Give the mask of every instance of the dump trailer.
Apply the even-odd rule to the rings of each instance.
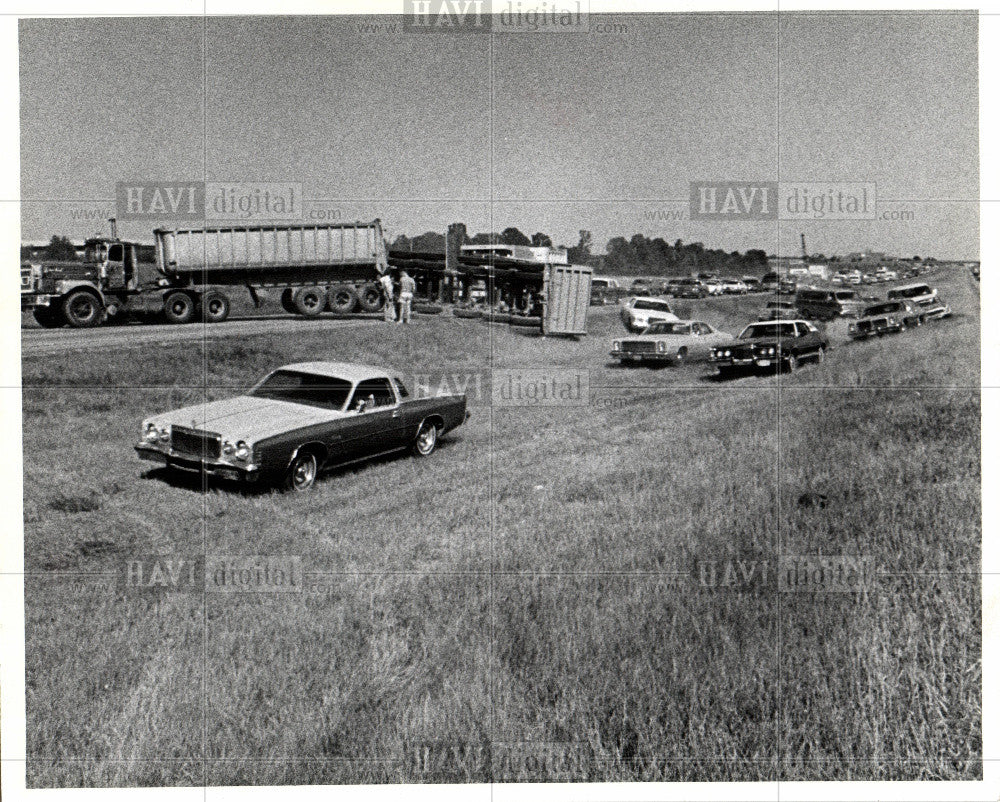
[[[112,223],[112,237],[86,240],[83,262],[21,263],[21,311],[31,311],[43,327],[88,327],[116,318],[131,310],[160,311],[170,323],[186,323],[196,320],[219,323],[227,318],[230,308],[229,291],[245,287],[256,305],[261,304],[257,289],[274,288],[281,290],[281,305],[290,313],[314,317],[325,309],[341,313],[378,311],[383,303],[376,279],[388,269],[386,244],[380,221],[317,225],[282,225],[155,229],[155,266],[137,261],[139,243],[118,240]]]

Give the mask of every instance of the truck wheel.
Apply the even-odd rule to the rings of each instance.
[[[48,307],[36,307],[33,312],[34,319],[44,328],[61,328],[66,322],[63,318],[59,310]]]
[[[326,295],[325,290],[321,287],[303,287],[294,291],[292,299],[293,308],[296,313],[307,317],[314,317],[322,312],[326,304]]]
[[[373,283],[367,283],[361,287],[359,294],[359,302],[362,311],[371,313],[381,311],[383,304],[383,298],[378,286]],[[334,294],[331,293],[331,300]]]
[[[194,298],[186,292],[176,291],[168,294],[164,300],[163,313],[169,323],[178,324],[185,324],[191,322],[195,315],[196,307]]]
[[[328,296],[328,303],[331,312],[342,314],[348,314],[354,311],[359,302],[359,297],[357,291],[351,285],[335,285],[330,290]]]
[[[280,303],[283,309],[290,314],[296,314],[296,309],[293,303],[293,291],[291,288],[287,288],[282,291],[280,299]]]
[[[230,311],[230,301],[226,295],[217,291],[212,291],[204,294],[199,300],[199,312],[198,317],[206,323],[220,323],[226,320]]]
[[[67,296],[62,305],[62,313],[69,325],[76,328],[84,328],[96,326],[100,321],[104,310],[101,302],[97,296],[90,292],[80,290]]]

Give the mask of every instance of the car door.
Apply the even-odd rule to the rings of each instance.
[[[716,344],[716,340],[713,336],[714,332],[709,325],[701,322],[694,322],[691,327],[692,335],[689,346],[689,358],[707,359],[710,349]]]
[[[399,403],[388,377],[378,377],[360,381],[355,391],[354,405],[359,401],[365,401],[364,412],[357,413],[361,425],[359,445],[362,456],[385,452],[401,445],[403,423]]]

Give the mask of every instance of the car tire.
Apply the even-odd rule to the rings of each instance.
[[[482,314],[481,310],[457,308],[452,311],[454,317],[462,319],[473,319],[480,318]]]
[[[198,317],[206,323],[221,323],[227,319],[230,311],[230,302],[227,296],[220,292],[214,291],[210,291],[201,296],[198,305]]]
[[[49,307],[38,306],[33,311],[33,317],[42,327],[48,329],[61,328],[66,322],[60,310]]]
[[[678,351],[675,358],[675,363],[678,365],[682,365],[686,363],[687,359],[688,352],[686,347],[681,347]]]
[[[346,284],[335,285],[329,289],[327,304],[330,311],[339,314],[350,314],[357,308],[360,302],[358,294],[354,287]]]
[[[62,315],[70,326],[76,328],[88,328],[100,324],[104,311],[103,306],[99,298],[93,293],[83,290],[70,293],[64,300],[62,306]]]
[[[899,328],[900,334],[904,332],[908,329],[908,325],[906,321],[903,319],[900,323],[900,330]]]
[[[816,358],[816,364],[822,364],[825,359],[825,355],[826,349],[823,345],[817,349]]]
[[[294,291],[292,301],[295,312],[300,315],[307,317],[315,317],[323,311],[327,303],[326,292],[324,287],[302,287]],[[353,299],[356,303],[356,294]]]
[[[793,353],[791,353],[786,360],[787,369],[790,374],[796,372],[799,366],[799,359],[797,355]]]
[[[290,464],[284,480],[284,488],[289,491],[298,492],[303,492],[310,489],[315,482],[318,472],[318,462],[315,454],[311,451],[306,451],[297,454]]]
[[[415,457],[427,457],[435,450],[439,433],[437,425],[429,421],[424,421],[421,426],[411,446],[411,451]]]
[[[193,296],[185,292],[178,291],[167,294],[164,299],[163,312],[167,322],[174,324],[187,324],[195,318],[196,306]]]

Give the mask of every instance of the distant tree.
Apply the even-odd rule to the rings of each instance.
[[[444,253],[446,242],[445,235],[438,232],[429,231],[417,236],[412,239],[412,249],[414,252],[433,253]]]
[[[912,261],[916,262],[920,262],[921,261],[921,257],[919,255],[915,255],[912,259]]]
[[[399,234],[392,242],[390,246],[391,250],[406,251],[413,251],[412,240],[404,234]]]
[[[468,244],[481,245],[496,244],[499,240],[499,235],[495,233],[477,233],[469,239]]]
[[[501,232],[500,237],[500,244],[526,246],[530,246],[532,243],[528,237],[515,227],[508,227]]]
[[[538,231],[537,233],[533,234],[531,238],[531,245],[537,247],[552,247],[553,243],[551,238],[547,235]]]
[[[76,260],[76,250],[71,241],[66,237],[57,235],[53,235],[49,243],[46,248],[46,254],[49,259],[56,260]]]
[[[589,264],[591,257],[590,249],[592,242],[591,232],[587,230],[580,230],[580,234],[578,244],[572,248],[568,248],[568,256],[570,264]]]

